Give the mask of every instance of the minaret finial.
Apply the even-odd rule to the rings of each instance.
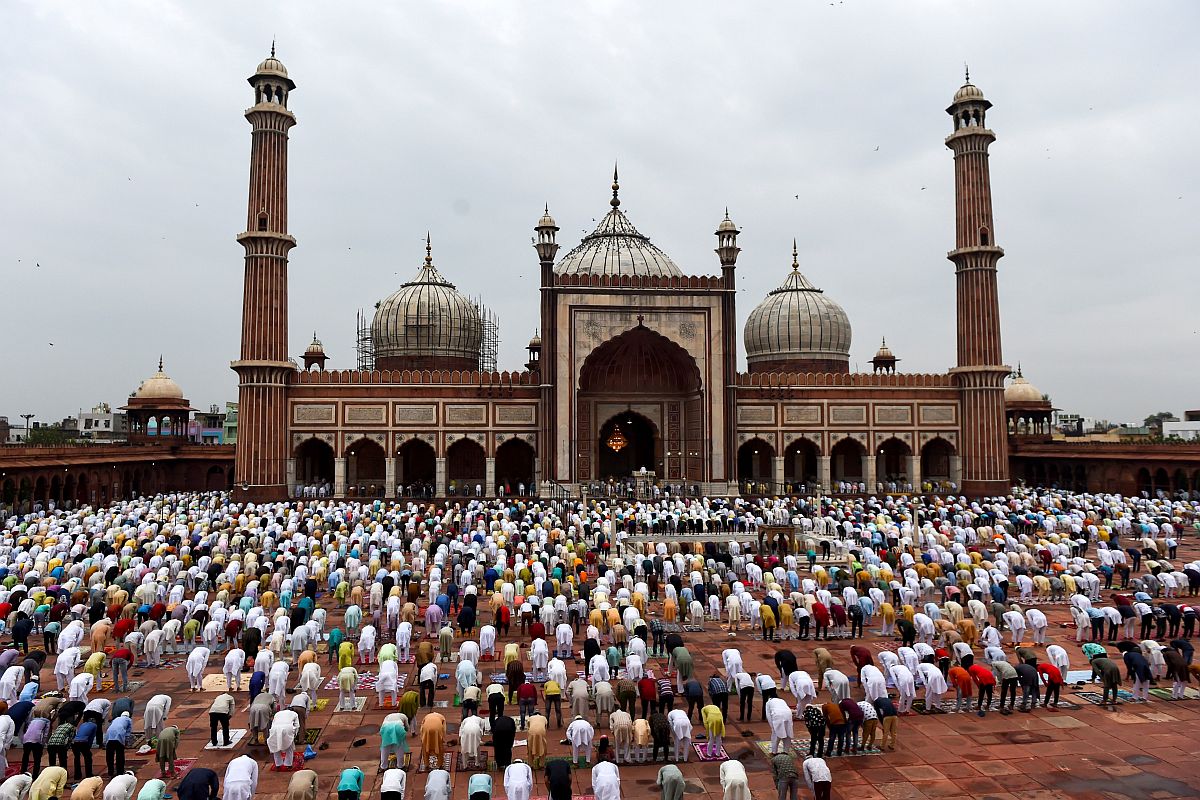
[[[271,45],[270,57],[274,58],[276,54],[276,41],[274,37],[273,37]]]
[[[430,234],[427,230],[426,245],[426,254],[424,263],[428,267],[432,267],[431,246],[431,239]]]
[[[794,237],[793,244],[793,260],[792,267],[793,271],[798,271],[798,251],[797,242]]]
[[[612,188],[613,196],[610,202],[611,207],[615,209],[620,206],[619,191],[618,166],[616,162],[614,162],[614,170]]]
[[[160,353],[160,357],[158,367],[158,371],[161,372],[163,371],[163,358],[161,354]]]
[[[969,69],[969,65],[965,61],[964,63],[965,79],[965,83],[970,83]]]
[[[1018,362],[1017,377],[1023,377],[1022,367],[1021,362]]]
[[[886,336],[882,336],[884,337],[881,337],[881,348],[885,348],[887,347],[886,342]]]
[[[730,220],[730,218],[728,206],[726,206],[725,211],[725,220]]]

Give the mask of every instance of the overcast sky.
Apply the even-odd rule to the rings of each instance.
[[[727,205],[740,228],[738,323],[786,276],[794,236],[806,276],[844,306],[853,324],[852,364],[864,370],[884,334],[907,372],[943,372],[954,363],[953,189],[947,106],[969,61],[972,79],[989,97],[996,240],[1006,251],[999,272],[1005,357],[1064,409],[1115,420],[1139,420],[1152,411],[1200,408],[1197,259],[1200,209],[1200,158],[1197,154],[1200,5],[1193,2],[681,2],[143,2],[6,2],[0,5],[0,109],[0,243],[3,361],[0,414],[53,420],[104,400],[117,405],[155,368],[159,354],[197,408],[235,399],[243,261],[235,236],[244,227],[250,135],[242,113],[254,100],[246,79],[277,38],[279,56],[298,85],[289,105],[300,120],[290,139],[290,223],[299,244],[290,261],[290,350],[298,358],[316,330],[337,368],[354,366],[355,317],[416,273],[428,228],[436,265],[464,293],[481,295],[500,317],[501,368],[518,369],[538,320],[537,262],[529,238],[545,201],[558,221],[564,253],[606,212],[613,161],[620,161],[623,210],[689,274],[718,274],[713,232]]]

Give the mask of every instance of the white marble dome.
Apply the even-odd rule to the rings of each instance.
[[[772,291],[751,313],[745,326],[744,339],[748,364],[787,361],[836,361],[848,364],[852,335],[851,323],[842,307],[816,287],[799,271],[797,258],[794,250],[792,270],[780,287]]]

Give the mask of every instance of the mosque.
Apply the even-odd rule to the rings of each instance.
[[[866,374],[850,371],[852,326],[843,308],[800,270],[797,251],[779,267],[780,284],[755,307],[742,331],[736,322],[739,229],[728,214],[715,225],[715,264],[682,268],[623,212],[616,173],[606,214],[593,231],[560,256],[559,227],[547,208],[534,227],[534,250],[540,266],[540,325],[522,369],[498,372],[486,356],[487,313],[454,283],[456,266],[436,263],[430,243],[413,278],[377,305],[369,329],[370,358],[353,369],[331,369],[317,337],[297,363],[288,352],[288,256],[296,242],[288,228],[288,135],[296,120],[289,105],[296,85],[273,51],[249,79],[255,103],[244,113],[252,128],[247,228],[237,238],[246,251],[241,356],[231,365],[239,377],[239,424],[234,485],[244,499],[279,499],[302,485],[328,482],[333,496],[394,496],[420,487],[436,496],[495,490],[575,494],[619,478],[658,482],[679,491],[719,495],[756,490],[859,491],[889,486],[956,490],[975,497],[1009,490],[1008,434],[1049,424],[1049,403],[1024,380],[1008,390],[1019,408],[1011,420],[1004,396],[1011,369],[1002,361],[996,267],[1004,252],[995,242],[987,151],[995,137],[985,120],[991,104],[968,77],[947,108],[956,194],[956,242],[948,254],[957,286],[957,363],[944,374],[905,374],[884,342]],[[749,369],[737,371],[739,334]]]

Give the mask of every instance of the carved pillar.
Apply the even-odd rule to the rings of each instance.
[[[339,457],[334,459],[334,497],[346,497],[346,481],[347,459],[343,457]]]
[[[447,490],[447,459],[444,457],[439,457],[435,459],[435,473],[436,495],[440,497],[446,496]]]
[[[296,477],[296,462],[294,458],[288,458],[286,464],[286,488],[289,493],[295,494],[297,482]]]
[[[496,459],[488,456],[485,460],[485,477],[484,496],[492,496],[491,493],[495,492],[497,488],[496,465]]]
[[[914,492],[920,492],[922,478],[920,474],[920,458],[914,455],[909,455],[906,459],[906,472],[908,482],[912,484]]]
[[[876,492],[876,472],[877,456],[872,452],[868,450],[863,457],[863,480],[868,494]]]
[[[831,457],[827,455],[822,455],[818,457],[818,479],[820,486],[822,492],[829,493],[831,490],[830,480],[831,474]]]
[[[396,492],[397,479],[396,474],[396,458],[390,454],[385,461],[385,485],[383,493],[385,497],[391,497],[395,496]]]
[[[774,462],[773,480],[775,484],[775,491],[782,492],[781,488],[784,481],[785,469],[785,456],[775,456]]]
[[[533,484],[529,490],[531,494],[539,494],[542,479],[541,468],[541,461],[540,457],[535,456],[534,461],[534,467]]]
[[[962,488],[961,457],[957,455],[952,455],[949,460],[950,464],[950,480],[960,491]]]

